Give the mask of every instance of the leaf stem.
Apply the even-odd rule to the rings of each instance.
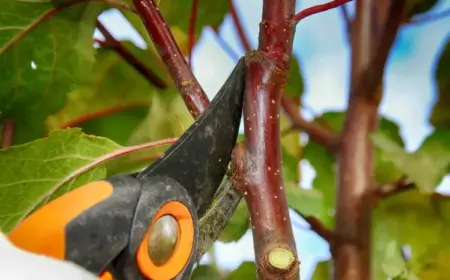
[[[48,19],[67,8],[80,3],[89,2],[102,2],[116,8],[121,9],[127,10],[135,12],[134,8],[128,4],[120,2],[116,0],[74,0],[65,2],[58,6],[46,12],[25,28],[0,49],[0,55],[1,55],[16,44],[28,34],[37,27],[43,22]]]
[[[134,108],[138,108],[140,107],[144,108],[148,108],[149,104],[145,102],[135,102],[137,103],[122,104],[112,107],[96,111],[93,111],[83,115],[77,118],[62,124],[58,127],[61,129],[80,126],[82,124],[95,119],[103,117],[122,111]]]
[[[322,126],[313,123],[306,120],[298,113],[297,109],[285,95],[282,95],[281,100],[282,107],[289,118],[292,124],[292,128],[299,129],[303,130],[312,140],[321,145],[328,151],[331,153],[335,153],[338,146],[338,139],[333,133],[333,132]]]
[[[42,201],[44,201],[50,197],[60,188],[65,184],[71,180],[92,169],[106,162],[107,161],[133,152],[151,148],[175,143],[179,138],[168,138],[162,140],[154,141],[138,145],[127,147],[123,147],[115,151],[105,155],[97,159],[90,163],[85,165],[77,170],[76,170],[64,178],[59,183],[54,186],[47,192],[45,196],[40,199],[36,204],[30,207],[29,211],[25,212],[22,217],[28,216]]]
[[[3,149],[9,147],[13,144],[14,133],[15,129],[15,125],[13,120],[7,120],[3,123],[2,130],[2,140],[1,144],[0,149]]]
[[[128,64],[134,68],[150,82],[151,84],[160,89],[164,89],[167,88],[167,84],[160,78],[149,68],[142,62],[135,57],[130,51],[126,49],[126,47],[114,38],[114,37],[102,23],[97,18],[96,25],[99,30],[105,38],[105,46],[113,48]]]
[[[188,50],[189,48],[189,65],[192,69],[192,53],[195,41],[195,29],[197,17],[198,4],[198,0],[192,0],[191,17],[190,15],[189,26],[189,45]]]
[[[161,58],[169,72],[185,103],[191,114],[196,118],[209,106],[209,101],[207,96],[189,67],[166,22],[163,18],[154,0],[132,0]]]
[[[353,1],[351,0],[336,0],[323,4],[314,6],[303,10],[298,13],[294,16],[294,21],[298,22],[309,16],[329,10],[340,6],[343,5],[348,2]]]

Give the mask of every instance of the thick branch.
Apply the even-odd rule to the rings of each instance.
[[[2,141],[0,147],[0,149],[3,149],[8,147],[12,145],[14,136],[15,126],[13,121],[11,120],[6,120],[3,125],[2,128]]]
[[[186,105],[192,115],[196,118],[209,106],[209,100],[196,78],[192,72],[181,51],[160,12],[154,0],[132,0],[160,56],[168,70]]]
[[[335,0],[324,4],[318,5],[305,9],[298,13],[294,16],[294,20],[298,22],[305,18],[315,14],[323,12],[340,6],[348,2],[353,1],[351,0]]]
[[[279,119],[281,94],[287,80],[293,38],[296,23],[292,20],[295,6],[295,0],[264,0],[262,20],[260,25],[259,46],[258,51],[251,52],[246,56],[247,76],[246,87],[244,99],[244,113],[245,143],[238,146],[233,155],[233,183],[243,193],[250,213],[257,266],[258,279],[298,279],[299,275],[298,259],[282,177],[280,137],[279,133],[280,127]],[[278,264],[275,257],[283,254],[283,262]]]
[[[371,213],[373,193],[373,169],[372,146],[369,135],[377,128],[378,112],[378,107],[381,97],[381,80],[384,69],[384,65],[397,32],[403,13],[404,0],[390,1],[366,0],[356,0],[356,15],[353,26],[352,34],[351,87],[346,119],[341,136],[341,144],[337,159],[338,165],[338,192],[336,206],[336,218],[335,231],[336,241],[333,245],[334,270],[334,279],[339,280],[343,279],[348,280],[371,279],[370,267],[371,235]],[[389,14],[383,9],[386,3],[391,3]]]
[[[156,87],[162,89],[167,88],[167,84],[160,78],[150,69],[143,63],[139,60],[130,52],[118,41],[117,41],[104,25],[97,19],[96,25],[100,32],[102,33],[106,40],[104,46],[113,48],[118,54],[134,68],[142,75],[152,84]]]
[[[231,0],[230,3],[230,11],[232,18],[233,22],[235,26],[242,45],[245,51],[249,52],[252,48],[245,33],[244,29],[242,25],[236,10],[233,0]]]
[[[314,123],[308,121],[301,117],[301,116],[298,112],[296,107],[292,105],[292,104],[288,97],[282,94],[281,101],[282,107],[289,118],[292,124],[293,128],[300,129],[306,133],[313,141],[321,145],[330,152],[334,153],[336,150],[338,142],[336,136],[329,130],[321,126]]]

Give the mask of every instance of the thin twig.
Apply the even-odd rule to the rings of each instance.
[[[192,53],[195,41],[195,29],[197,17],[198,4],[198,0],[192,0],[191,17],[190,15],[189,26],[189,48],[188,46],[189,52],[189,66],[192,67]]]
[[[167,84],[160,78],[149,68],[143,63],[138,59],[119,42],[113,36],[103,24],[97,18],[96,26],[106,39],[105,46],[113,48],[119,55],[133,67],[157,88],[163,89],[167,88]]]
[[[91,120],[111,115],[115,113],[131,109],[138,108],[148,108],[149,104],[145,102],[134,102],[136,103],[121,104],[96,111],[91,111],[76,118],[62,124],[57,127],[61,129],[71,127],[76,127]]]
[[[154,0],[132,0],[161,58],[169,72],[185,103],[192,116],[196,119],[209,105],[209,100],[207,96],[187,63],[168,26]]]
[[[216,41],[220,46],[225,53],[227,53],[230,58],[237,61],[240,57],[240,55],[221,37],[219,33],[215,32],[215,37]]]
[[[308,121],[303,118],[298,112],[295,106],[292,106],[288,98],[284,95],[282,95],[281,100],[282,107],[289,118],[291,122],[293,127],[299,129],[303,130],[312,140],[321,145],[327,150],[332,153],[336,152],[337,140],[335,135],[329,130],[321,126]]]
[[[329,10],[340,6],[348,2],[353,1],[351,0],[336,0],[323,4],[314,6],[303,10],[298,13],[294,16],[294,21],[298,22],[309,16]]]
[[[3,149],[11,146],[13,142],[14,135],[15,129],[15,125],[13,120],[6,120],[3,125],[2,130],[2,140],[1,144],[0,149]]]
[[[346,31],[347,37],[347,39],[350,43],[351,39],[352,20],[353,19],[351,19],[347,9],[347,6],[344,4],[340,6],[340,9],[342,16],[344,20]]]
[[[242,46],[246,52],[249,52],[252,48],[245,33],[244,29],[242,25],[236,10],[233,0],[231,0],[230,3],[230,11],[232,18],[234,24],[241,42]]]
[[[381,185],[374,188],[374,190],[376,197],[381,198],[386,198],[394,194],[413,189],[416,187],[414,183],[410,179],[405,176],[399,180],[392,183],[386,184]]]

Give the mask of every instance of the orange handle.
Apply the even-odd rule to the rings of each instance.
[[[9,234],[9,238],[14,245],[25,250],[35,253],[62,260],[65,259],[66,243],[66,226],[78,216],[88,209],[111,196],[113,192],[113,187],[108,181],[97,181],[78,188],[52,201],[27,218],[20,224]]]

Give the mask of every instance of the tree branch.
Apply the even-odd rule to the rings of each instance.
[[[344,4],[340,6],[340,9],[342,16],[344,20],[346,31],[347,36],[349,43],[351,40],[351,35],[352,23],[352,19],[351,19],[346,6],[345,4]]]
[[[282,95],[281,100],[282,107],[292,123],[292,127],[294,128],[303,130],[313,141],[321,145],[328,151],[331,153],[335,153],[337,148],[338,140],[336,136],[329,130],[321,126],[308,121],[303,118],[298,112],[296,107],[292,105],[290,101],[286,95]]]
[[[310,226],[310,230],[312,230],[313,231],[328,243],[331,244],[334,242],[334,234],[332,230],[328,228],[317,218],[313,216],[311,216],[305,215],[294,209],[293,209],[296,213],[304,219]]]
[[[260,25],[259,44],[258,51],[249,52],[246,57],[247,74],[246,87],[244,97],[244,118],[245,142],[238,145],[234,150],[232,165],[232,181],[245,197],[251,219],[258,279],[298,279],[299,275],[298,259],[282,177],[280,131],[279,114],[281,94],[287,80],[295,25],[293,18],[295,6],[295,0],[264,0],[262,20]],[[281,256],[282,263],[274,261],[277,256]]]
[[[200,85],[198,81],[192,72],[175,40],[160,12],[154,0],[132,0],[161,58],[169,72],[185,103],[191,114],[196,118],[209,106],[209,101],[207,96]]]
[[[369,0],[356,0],[356,16],[354,21],[352,33],[351,88],[349,96],[349,103],[344,128],[341,134],[341,146],[337,157],[338,167],[338,190],[336,206],[336,216],[335,231],[336,241],[333,245],[334,271],[334,279],[344,279],[348,280],[371,279],[370,257],[371,251],[371,213],[373,197],[373,149],[369,134],[377,128],[378,122],[378,106],[382,96],[381,81],[385,63],[403,15],[404,0],[389,1]],[[388,13],[384,10],[386,2],[390,4]]]
[[[298,22],[309,16],[329,10],[340,6],[348,2],[352,1],[353,0],[336,0],[323,4],[314,6],[303,10],[295,15],[294,18],[295,21]]]
[[[192,0],[191,17],[190,15],[189,26],[189,66],[192,67],[192,53],[195,41],[195,27],[197,18],[198,0]]]
[[[115,113],[136,108],[148,108],[149,104],[145,102],[134,102],[136,103],[120,104],[107,108],[102,109],[97,111],[91,111],[76,118],[62,124],[57,128],[62,129],[70,127],[77,127],[86,122],[103,117],[111,115]]]
[[[394,194],[410,190],[415,188],[415,184],[406,177],[404,177],[399,180],[395,182],[378,186],[375,189],[375,196],[381,199],[386,198]]]
[[[244,29],[242,25],[236,10],[235,7],[233,0],[231,0],[230,3],[230,11],[232,18],[234,24],[241,42],[242,46],[246,52],[250,52],[252,48],[245,33]]]
[[[11,146],[13,143],[14,133],[15,129],[15,125],[13,120],[6,120],[3,125],[2,128],[2,140],[1,144],[0,149],[4,149]]]
[[[235,60],[239,60],[239,59],[241,56],[226,42],[223,39],[217,31],[215,33],[215,38],[217,42],[220,46],[224,52],[226,52],[231,59]]]
[[[167,88],[167,84],[160,78],[150,69],[143,63],[139,60],[130,52],[118,41],[117,41],[103,24],[97,18],[96,25],[99,30],[104,36],[106,41],[104,46],[113,48],[118,54],[142,75],[157,88],[163,89]]]
[[[309,122],[302,118],[299,113],[297,109],[292,104],[288,97],[282,91],[281,100],[281,104],[285,112],[290,119],[292,123],[292,128],[298,129],[302,129],[306,133],[316,142],[324,146],[329,152],[334,152],[336,147],[337,142],[335,140],[335,136],[328,130],[319,126]],[[239,37],[244,48],[246,52],[250,52],[251,48],[246,37],[232,2],[231,0],[231,12],[233,19],[235,25],[238,31]]]

